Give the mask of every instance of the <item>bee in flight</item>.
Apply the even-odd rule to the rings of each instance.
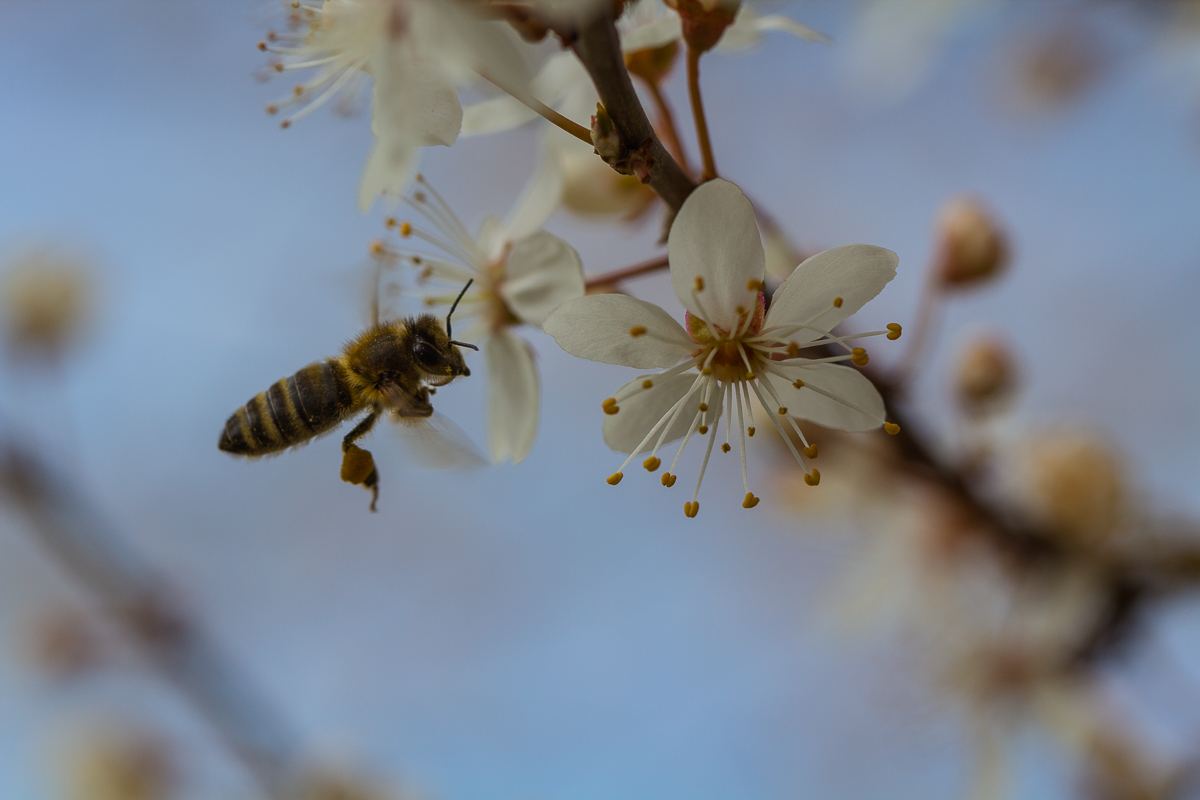
[[[369,432],[381,415],[389,411],[398,422],[427,419],[435,413],[429,398],[440,387],[459,377],[471,375],[458,348],[479,349],[474,345],[452,340],[451,316],[472,282],[468,281],[447,315],[444,328],[438,319],[429,314],[380,323],[376,307],[372,326],[345,346],[341,354],[309,365],[255,396],[228,419],[218,445],[221,451],[252,458],[281,452],[328,432],[346,420],[366,410],[366,416],[343,438],[342,480],[365,487],[372,492],[371,510],[375,512],[378,495],[378,474],[371,454],[354,443]]]

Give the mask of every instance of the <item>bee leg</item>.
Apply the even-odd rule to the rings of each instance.
[[[378,473],[371,453],[357,446],[353,443],[370,431],[379,415],[379,410],[375,410],[365,418],[344,438],[342,447],[344,455],[341,470],[341,477],[343,481],[362,486],[372,491],[371,512],[375,511],[378,498]]]

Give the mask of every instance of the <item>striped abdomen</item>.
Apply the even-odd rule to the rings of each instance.
[[[301,443],[334,427],[359,408],[350,389],[345,367],[334,358],[306,366],[290,377],[278,381],[266,391],[258,394],[229,418],[219,442],[220,450],[240,455],[259,456],[277,452]]]

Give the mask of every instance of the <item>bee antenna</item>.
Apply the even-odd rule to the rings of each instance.
[[[447,315],[446,322],[446,331],[448,337],[452,337],[451,328],[451,318],[459,303],[471,285],[472,285],[474,278],[468,280],[466,284],[460,292],[451,307]],[[452,344],[458,344],[453,341]]]
[[[468,343],[452,340],[451,340],[450,344],[471,349],[475,351],[479,350],[478,346]]]

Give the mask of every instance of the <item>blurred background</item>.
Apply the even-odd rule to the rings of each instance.
[[[623,459],[602,442],[600,403],[630,372],[572,358],[532,330],[543,384],[541,434],[525,463],[468,473],[420,471],[386,429],[371,438],[383,481],[378,515],[368,513],[365,493],[338,480],[339,442],[333,436],[266,462],[235,460],[215,448],[227,415],[278,378],[331,353],[363,327],[369,241],[383,234],[386,209],[357,213],[356,184],[370,144],[369,115],[323,109],[286,131],[262,111],[288,84],[262,82],[265,60],[256,48],[276,10],[269,2],[2,0],[0,12],[4,121],[0,126],[0,253],[8,350],[0,375],[0,438],[37,454],[71,505],[60,517],[31,515],[12,485],[0,513],[0,797],[80,800],[257,797],[254,778],[209,713],[214,703],[238,710],[264,746],[313,774],[353,776],[387,795],[447,798],[1188,797],[1200,754],[1200,613],[1187,568],[1121,631],[1121,643],[1079,667],[1087,699],[1034,682],[998,706],[959,652],[1013,621],[1049,641],[1092,596],[1056,576],[1025,623],[1023,592],[992,598],[996,568],[958,559],[952,593],[922,572],[929,537],[965,530],[941,495],[890,469],[883,436],[822,440],[822,486],[804,487],[768,436],[753,440],[751,470],[765,503],[744,512],[736,462],[714,461],[701,516],[691,520],[654,480],[603,481]],[[853,321],[865,330],[900,321],[907,337],[872,347],[873,365],[899,367],[914,329],[927,328],[903,397],[907,430],[979,483],[981,496],[1062,535],[1066,552],[1099,553],[1097,541],[1134,543],[1083,561],[1119,564],[1152,529],[1189,554],[1200,541],[1200,341],[1200,26],[1187,2],[806,1],[774,8],[833,37],[831,46],[771,34],[753,51],[706,57],[702,79],[718,163],[804,252],[861,241],[897,251],[900,276]],[[470,227],[509,208],[536,164],[536,123],[426,152],[423,171]],[[86,519],[156,591],[115,612],[46,539],[45,529]],[[573,244],[594,274],[657,256],[657,211],[629,224],[557,214],[547,227]],[[974,197],[1004,241],[1005,269],[936,290],[954,223],[947,201]],[[237,689],[217,700],[179,690],[192,665],[169,650],[179,627],[202,634]],[[438,408],[483,442],[486,386],[472,377],[438,393]],[[625,284],[637,296],[677,309],[664,273]],[[687,121],[686,87],[678,67],[665,86],[680,123]],[[1110,752],[1083,731],[1098,727],[1124,743]],[[308,797],[371,797],[325,786]],[[1107,567],[1084,570],[1083,586],[1107,580]],[[996,350],[972,351],[985,333]]]

